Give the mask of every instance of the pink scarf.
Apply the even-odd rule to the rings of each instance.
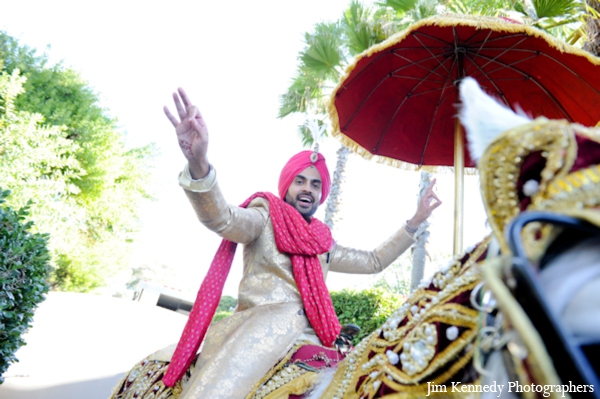
[[[268,202],[277,247],[280,252],[289,254],[296,283],[300,292],[306,314],[313,328],[324,345],[332,347],[341,327],[335,312],[329,293],[325,284],[322,269],[317,255],[330,251],[333,242],[330,230],[326,225],[314,218],[308,224],[297,210],[274,195],[266,192],[254,194],[241,205],[244,209],[255,198],[260,197],[265,198]],[[172,387],[184,374],[191,364],[204,338],[219,303],[223,288],[238,244],[224,239],[221,244],[202,283],[188,320],[163,380],[166,385]]]

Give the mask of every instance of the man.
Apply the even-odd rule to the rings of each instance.
[[[180,388],[178,384],[190,366],[195,367],[191,377],[185,381],[180,398],[244,398],[257,390],[263,377],[287,356],[291,356],[302,344],[319,347],[319,356],[332,356],[324,360],[327,364],[340,360],[334,344],[341,328],[323,279],[329,270],[348,273],[379,273],[415,242],[411,234],[442,203],[433,192],[433,184],[429,187],[413,217],[388,240],[373,251],[360,251],[335,244],[326,225],[311,216],[326,199],[330,189],[330,176],[323,156],[313,151],[304,151],[291,158],[283,169],[279,181],[279,198],[270,193],[257,193],[239,207],[226,204],[216,180],[216,172],[207,159],[208,129],[200,113],[181,88],[173,96],[178,118],[165,107],[164,112],[175,128],[180,147],[188,162],[180,176],[180,182],[199,219],[206,227],[220,235],[224,240],[202,285],[186,327],[163,380],[165,385]],[[244,244],[244,269],[238,295],[238,307],[233,315],[213,325],[206,331],[214,313],[235,249],[235,243]],[[194,366],[194,356],[202,343],[201,353]]]

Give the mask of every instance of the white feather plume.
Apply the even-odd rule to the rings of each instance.
[[[466,131],[469,150],[472,159],[477,162],[481,157],[490,143],[503,132],[510,129],[523,124],[529,123],[532,120],[526,116],[517,114],[485,93],[480,87],[475,79],[467,77],[462,80],[459,87],[460,91],[461,107],[459,113],[460,120]]]
[[[316,115],[310,114],[305,123],[305,125],[310,132],[313,138],[313,141],[315,144],[319,144],[324,136],[327,127],[325,123],[319,123],[320,121]]]

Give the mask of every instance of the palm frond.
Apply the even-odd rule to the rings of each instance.
[[[590,18],[596,19],[600,19],[600,2],[592,0],[586,0],[585,3],[585,10],[587,14]]]
[[[303,124],[298,126],[298,131],[297,129],[298,136],[301,141],[303,147],[311,147],[313,143],[313,139],[311,134],[308,128]]]
[[[513,7],[514,10],[520,13],[525,16],[529,15],[528,14],[524,6],[521,2],[516,2]]]
[[[380,7],[374,10],[373,17],[374,23],[372,27],[374,39],[374,44],[382,42],[394,34],[407,28],[410,23],[405,17],[405,13],[398,13],[390,7]]]
[[[556,28],[563,27],[570,31],[576,30],[578,26],[582,24],[581,17],[582,16],[576,15],[571,17],[565,18],[545,18],[536,22],[534,25],[551,33],[553,33],[552,30]]]
[[[585,38],[585,32],[581,27],[571,32],[571,34],[567,36],[566,41],[567,43],[571,45],[575,45],[578,41],[584,38]]]
[[[495,16],[506,14],[507,11],[511,11],[515,9],[515,7],[522,7],[522,4],[516,0],[505,1],[507,0],[441,0],[440,3],[447,8],[450,12],[462,14],[476,15]],[[524,13],[524,10],[520,11]]]
[[[418,0],[415,5],[413,9],[408,12],[408,13],[413,19],[415,21],[421,20],[435,15],[437,14],[437,9],[438,4],[437,0]]]
[[[461,14],[467,14],[471,12],[467,5],[466,6],[465,1],[457,0],[452,0],[448,1],[442,2],[447,8],[450,12]]]
[[[376,3],[379,5],[385,7],[391,7],[397,12],[401,13],[405,13],[414,8],[418,0],[384,0],[386,1]]]
[[[315,26],[315,31],[312,33],[307,33],[305,36],[307,47],[300,53],[300,59],[304,67],[323,78],[338,79],[340,74],[339,69],[341,64],[345,62],[345,60],[341,49],[343,45],[341,38],[341,29],[337,23],[320,23]]]
[[[346,44],[348,48],[349,53],[354,56],[362,52],[372,46],[376,42],[374,32],[371,25],[374,24],[372,11],[368,8],[366,8],[360,3],[356,1],[352,1],[349,7],[345,11],[341,20],[341,24],[344,30],[347,40]]]
[[[300,70],[294,78],[292,83],[285,94],[280,97],[280,105],[278,113],[278,118],[283,118],[293,113],[306,113],[313,106],[311,105],[315,100],[318,102],[320,98],[324,96],[323,91],[323,80],[306,70]]]
[[[530,0],[535,10],[537,19],[547,18],[566,17],[564,16],[572,15],[582,10],[583,6],[580,0]]]

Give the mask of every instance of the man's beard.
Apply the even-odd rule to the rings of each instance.
[[[285,202],[289,204],[295,208],[304,218],[308,218],[314,215],[318,209],[319,203],[315,201],[314,197],[309,194],[303,193],[294,198],[291,197],[290,194],[286,194]],[[312,202],[310,208],[302,207],[303,202],[297,198],[301,195],[307,195],[312,198]]]

